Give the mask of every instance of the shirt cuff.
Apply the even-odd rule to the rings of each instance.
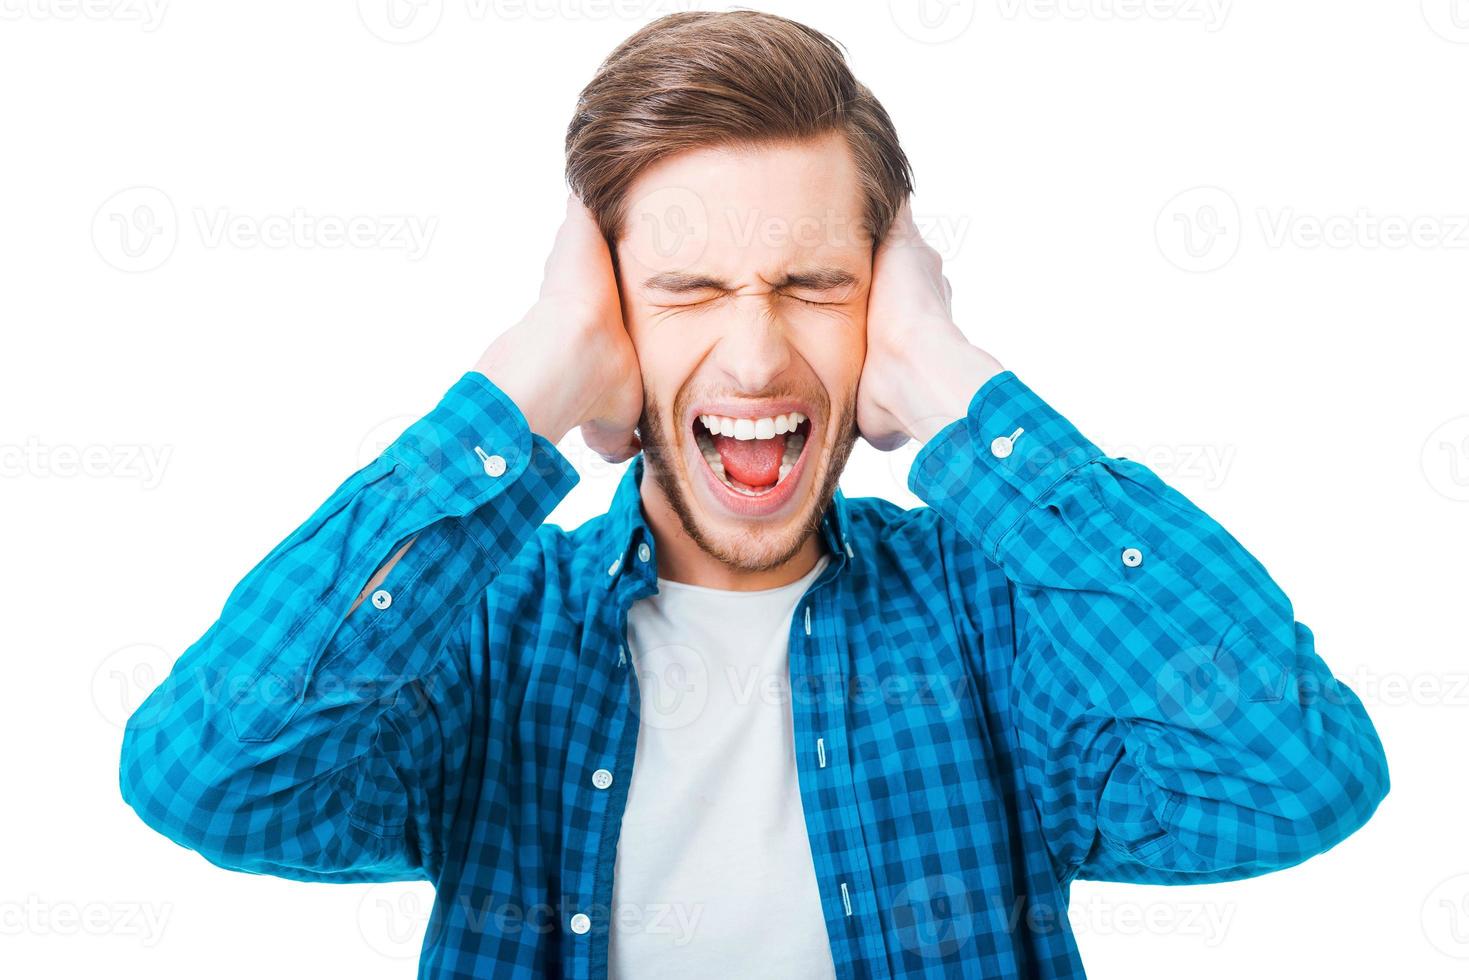
[[[384,678],[419,677],[438,653],[439,641],[463,604],[483,589],[519,551],[580,476],[550,441],[532,432],[516,404],[483,375],[470,371],[448,390],[436,407],[409,427],[380,457],[358,472],[238,586],[225,612],[233,625],[248,623],[252,642],[228,657],[229,687],[240,691],[228,705],[233,732],[242,741],[271,741],[302,711],[321,710],[306,695],[323,663],[342,676]],[[381,583],[386,604],[347,615],[352,599],[394,550],[411,537],[414,545]]]
[[[1030,509],[1043,501],[1047,493],[1070,473],[1104,456],[1100,449],[1009,371],[1004,371],[987,380],[972,397],[965,416],[944,427],[919,451],[910,468],[908,488],[998,563],[1002,544]]]
[[[460,518],[480,508],[504,488],[521,482],[523,476],[536,485],[563,494],[580,479],[571,463],[549,440],[532,432],[525,417],[513,400],[481,373],[470,370],[451,387],[432,411],[417,421],[384,450],[383,455],[395,462],[393,493],[416,500],[425,497],[439,513]]]

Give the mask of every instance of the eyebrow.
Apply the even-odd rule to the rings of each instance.
[[[855,284],[857,280],[854,275],[844,270],[833,267],[820,267],[813,269],[788,273],[780,280],[770,284],[776,289],[801,288],[815,290],[827,290]],[[642,288],[678,293],[691,292],[711,289],[727,293],[733,289],[726,282],[710,276],[679,272],[666,272],[653,274],[642,282]]]

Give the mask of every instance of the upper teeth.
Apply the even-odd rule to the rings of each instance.
[[[786,414],[756,419],[727,417],[711,414],[699,415],[699,421],[713,434],[729,436],[739,440],[766,439],[772,438],[776,435],[794,431],[807,417],[798,411]]]

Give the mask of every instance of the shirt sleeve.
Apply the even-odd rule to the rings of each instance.
[[[190,647],[126,724],[119,771],[122,795],[148,825],[221,867],[306,880],[371,881],[433,877],[447,822],[455,811],[471,713],[472,604],[578,480],[576,471],[548,440],[531,432],[517,405],[481,373],[469,372],[377,458],[353,474],[235,586],[215,623]],[[349,616],[348,611],[374,573],[410,539],[413,544],[376,590]]]
[[[909,487],[951,525],[966,553],[951,560],[975,623],[1010,619],[1014,633],[1007,708],[1014,751],[1059,876],[1164,883],[1197,883],[1235,879],[1290,866],[1335,845],[1367,821],[1390,786],[1383,749],[1362,704],[1315,653],[1311,630],[1295,619],[1290,601],[1257,560],[1225,529],[1140,463],[1106,456],[1008,370],[987,381],[973,396],[966,413],[922,447],[910,470]],[[984,581],[997,567],[1007,586],[993,590]],[[987,608],[994,594],[1008,596],[1008,609]]]

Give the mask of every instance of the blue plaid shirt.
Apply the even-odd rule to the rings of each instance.
[[[905,510],[884,499],[833,497],[819,532],[832,561],[806,592],[790,625],[790,678],[800,790],[830,947],[839,977],[1082,977],[1066,909],[1073,878],[1185,884],[1232,880],[1292,865],[1336,844],[1365,822],[1389,788],[1384,752],[1359,699],[1331,675],[1280,587],[1229,533],[1141,464],[1105,455],[1009,371],[990,379],[914,459],[908,485],[928,506]],[[148,825],[222,867],[314,882],[431,880],[438,890],[420,962],[420,977],[559,976],[587,978],[606,975],[614,861],[639,726],[638,688],[624,640],[629,604],[656,591],[657,546],[639,507],[640,456],[629,464],[607,513],[570,531],[543,522],[579,476],[500,389],[471,371],[381,456],[351,476],[236,586],[216,621],[130,719],[122,744],[121,792]],[[410,538],[413,546],[362,606],[346,615],[365,582]]]

